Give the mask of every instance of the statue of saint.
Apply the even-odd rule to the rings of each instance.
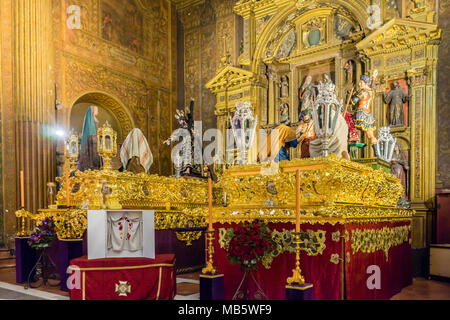
[[[300,146],[301,152],[301,158],[310,158],[310,150],[309,152],[310,141],[314,140],[317,138],[315,134],[314,125],[314,121],[306,110],[303,110],[300,115],[300,123],[296,131],[297,139]]]
[[[406,194],[407,190],[407,172],[409,171],[409,167],[407,159],[404,152],[400,149],[399,144],[397,143],[394,148],[393,159],[392,157],[391,164],[391,171],[401,182]]]
[[[398,81],[393,81],[392,88],[390,92],[384,94],[384,102],[389,105],[389,121],[391,126],[400,126],[404,125],[404,116],[403,107],[404,103],[409,102],[409,95],[402,90]]]
[[[282,103],[280,106],[280,123],[288,126],[292,123],[291,122],[289,114],[289,104],[287,103]]]
[[[288,126],[281,124],[272,130],[264,141],[262,141],[260,151],[258,157],[261,162],[272,161],[276,163],[280,161],[286,160],[290,160],[289,152],[289,148],[296,148],[298,144],[295,132]]]
[[[101,160],[97,148],[97,139],[98,121],[97,117],[98,113],[98,106],[92,106],[87,109],[85,116],[83,124],[81,144],[80,149],[80,155],[78,169],[82,172],[89,169],[93,170],[97,170],[101,168]]]
[[[346,121],[348,128],[349,133],[348,134],[348,144],[358,142],[360,141],[359,134],[355,126],[354,121],[352,116],[348,111],[348,106],[352,97],[353,90],[352,88],[351,92],[347,92],[347,103],[345,108],[343,112],[343,115]]]
[[[305,110],[310,110],[310,112],[312,108],[312,104],[316,98],[316,89],[313,83],[312,82],[312,76],[308,75],[305,80],[303,84],[299,89],[298,93],[299,103],[299,119],[300,117],[300,113]]]
[[[289,96],[289,80],[287,76],[282,76],[280,80],[279,86],[280,88],[280,97],[283,98],[288,98]]]
[[[377,70],[374,70],[373,75],[372,82],[369,75],[362,75],[359,82],[359,91],[351,98],[351,102],[356,106],[355,121],[355,127],[360,129],[365,132],[369,140],[370,144],[373,148],[376,155],[376,150],[375,146],[378,142],[375,136],[374,132],[376,128],[375,124],[375,120],[371,112],[371,110],[375,94],[374,90],[375,82],[378,72]]]
[[[127,170],[136,174],[143,172],[146,173],[148,172],[153,162],[153,156],[149,146],[147,140],[141,130],[135,127],[128,135],[121,147],[120,152],[120,158],[123,168]]]
[[[344,67],[346,78],[346,83],[348,84],[352,84],[353,82],[354,67],[353,64],[354,62],[351,60],[350,60],[345,63]]]
[[[177,177],[181,175],[186,176],[195,176],[200,175],[199,169],[199,165],[194,164],[194,147],[195,141],[193,112],[194,114],[194,100],[191,100],[190,105],[190,110],[188,115],[185,115],[184,111],[177,110],[175,117],[177,119],[178,129],[184,129],[184,132],[179,132],[175,131],[166,141],[162,142],[169,146],[174,142],[182,139],[181,155],[174,160],[174,164]]]

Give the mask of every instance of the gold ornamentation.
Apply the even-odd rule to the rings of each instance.
[[[402,184],[392,174],[370,168],[370,167],[340,158],[333,154],[323,159],[295,159],[291,161],[281,161],[279,169],[270,175],[264,174],[267,165],[254,164],[254,165],[235,166],[225,171],[218,184],[227,194],[230,200],[229,206],[237,208],[252,205],[262,206],[267,199],[271,199],[283,208],[295,205],[295,169],[310,168],[310,170],[301,172],[301,199],[302,207],[310,205],[330,207],[336,205],[351,205],[395,208],[402,193]],[[277,189],[277,194],[270,194],[266,186],[270,183]]]
[[[301,238],[301,234],[296,232],[295,235],[295,240],[294,240],[296,247],[296,268],[292,270],[294,272],[293,273],[292,277],[288,277],[287,280],[288,285],[296,284],[299,285],[303,285],[305,284],[305,280],[303,276],[301,275],[300,262],[300,252]]]
[[[330,262],[334,263],[335,264],[339,264],[339,260],[340,258],[339,254],[332,254],[330,258]]]
[[[349,241],[350,237],[349,233],[346,229],[345,234],[345,242]]]
[[[81,209],[43,209],[37,214],[32,215],[32,220],[35,221],[36,227],[40,222],[41,220],[47,217],[51,217],[54,221],[56,234],[59,240],[67,240],[82,239],[83,236],[87,228],[87,210]]]
[[[202,274],[206,274],[215,275],[217,272],[216,267],[215,269],[213,260],[214,250],[214,244],[213,246],[214,239],[214,235],[215,231],[213,229],[212,231],[208,231],[204,234],[206,234],[207,244],[207,256],[206,267],[202,269]]]
[[[190,208],[203,206],[207,206],[207,181],[199,180],[149,175],[142,173],[138,174],[134,174],[130,172],[121,172],[110,170],[87,170],[83,172],[76,171],[69,181],[71,193],[70,198],[71,202],[70,205],[76,207],[81,207],[87,200],[89,204],[89,209],[101,209],[103,198],[101,181],[105,180],[108,187],[112,189],[108,199],[110,202],[117,201],[124,209],[138,209],[157,208],[166,209],[166,203],[171,208]],[[63,188],[57,193],[57,205],[65,205],[66,194],[65,181],[63,181]],[[189,190],[186,195],[182,190]]]
[[[118,295],[118,296],[125,297],[130,293],[131,293],[131,285],[127,282],[129,281],[119,281],[119,283],[117,284],[115,284],[115,293],[119,294]]]
[[[202,235],[202,231],[185,231],[181,232],[176,232],[176,236],[178,240],[185,242],[186,242],[186,246],[190,246],[192,245],[192,241],[198,240],[201,236]]]
[[[81,239],[83,236],[87,228],[87,211],[82,209],[77,209],[73,210],[69,210],[63,213],[54,215],[53,220],[55,224],[58,239]]]
[[[348,206],[334,206],[330,207],[314,206],[302,206],[301,219],[302,223],[319,224],[323,225],[327,223],[333,225],[353,222],[360,223],[367,222],[398,221],[409,220],[412,218],[414,211],[407,209],[379,208]],[[213,208],[213,222],[222,224],[229,223],[241,223],[247,221],[252,221],[258,219],[262,220],[267,223],[291,223],[295,224],[295,207],[285,208],[276,208],[272,207],[268,208],[255,206],[254,208],[245,209],[239,208]],[[207,209],[201,208],[196,208],[192,210],[187,209],[183,212],[195,212],[198,218],[199,216],[207,217]]]
[[[110,124],[109,124],[107,120],[103,127],[99,128],[97,134],[98,141],[97,146],[99,155],[103,158],[103,169],[111,169],[111,159],[116,156],[117,152],[117,134],[112,128]]]
[[[389,257],[389,249],[392,247],[397,246],[409,241],[409,226],[401,226],[392,228],[385,227],[381,229],[356,229],[352,231],[351,244],[353,254],[359,252],[368,253],[372,253],[379,250],[383,250],[386,256],[386,262]]]
[[[30,235],[30,231],[27,227],[27,221],[32,218],[33,214],[30,212],[22,208],[22,209],[19,210],[15,212],[16,218],[18,218],[19,232],[17,233],[17,237],[23,237],[28,236]]]
[[[72,130],[66,142],[66,147],[65,151],[66,159],[69,163],[69,170],[72,171],[76,170],[77,166],[77,163],[79,155],[79,138],[77,134],[76,134],[74,130]]]
[[[340,231],[335,231],[337,232],[333,232],[332,235],[332,240],[336,242],[338,242],[340,239]]]

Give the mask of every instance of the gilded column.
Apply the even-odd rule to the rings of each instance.
[[[52,28],[52,0],[17,0],[13,2],[14,26],[14,35],[13,82],[15,90],[14,95],[16,130],[16,156],[17,176],[23,169],[25,180],[25,206],[27,210],[34,212],[46,205],[46,183],[55,179],[55,156],[53,138],[53,126],[55,117],[54,84],[52,67],[53,63]],[[20,192],[20,185],[16,182],[17,198],[17,206],[19,206]]]

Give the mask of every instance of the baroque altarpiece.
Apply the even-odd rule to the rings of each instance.
[[[242,17],[243,39],[237,64],[222,64],[215,77],[205,85],[217,96],[216,112],[218,128],[225,130],[229,125],[229,115],[233,114],[236,101],[250,101],[260,120],[259,128],[269,129],[277,127],[287,107],[292,128],[297,128],[301,103],[301,90],[310,75],[312,84],[320,82],[327,73],[336,85],[337,96],[347,102],[351,89],[357,87],[361,74],[371,75],[376,68],[379,74],[374,84],[375,94],[372,109],[377,128],[390,126],[390,132],[396,139],[401,153],[408,164],[405,168],[406,182],[406,194],[416,212],[413,221],[413,248],[424,248],[430,240],[431,212],[434,200],[436,167],[433,160],[436,148],[436,131],[428,129],[436,127],[436,98],[437,52],[441,37],[441,31],[437,24],[436,1],[379,1],[298,1],[245,0],[236,2],[234,12]],[[396,121],[391,114],[392,103],[389,99],[389,93],[395,89],[395,82],[399,83],[400,91],[409,97],[401,102]],[[358,158],[374,158],[374,151],[368,147],[359,153]],[[291,151],[291,157],[300,157],[300,149]],[[359,132],[362,142],[368,142],[366,135]],[[256,159],[257,150],[250,154]]]

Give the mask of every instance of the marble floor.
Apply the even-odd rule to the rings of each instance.
[[[43,287],[35,289],[24,289],[24,285],[19,285],[15,283],[15,271],[0,272],[0,300],[69,300],[69,294],[53,287]],[[450,282],[431,280],[423,278],[415,278],[412,285],[403,289],[400,293],[394,296],[391,300],[450,300]],[[177,294],[174,300],[199,300],[199,278],[200,272],[196,273],[177,275]]]
[[[405,288],[398,294],[391,298],[391,300],[450,300],[450,282],[446,282],[433,280],[429,280],[424,278],[414,278],[412,285]]]

